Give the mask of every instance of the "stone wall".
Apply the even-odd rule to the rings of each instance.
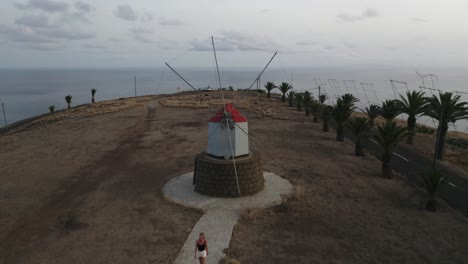
[[[205,195],[217,197],[239,197],[234,168],[232,160],[223,160],[211,157],[205,153],[199,153],[195,159],[194,181],[195,187],[195,191]],[[236,159],[236,166],[241,196],[246,196],[254,194],[262,190],[264,186],[263,170],[260,153],[254,152],[247,156]]]

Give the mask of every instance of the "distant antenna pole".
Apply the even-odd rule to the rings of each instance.
[[[436,91],[441,92],[441,90],[439,89],[432,88],[423,86],[419,86],[420,89],[426,89],[432,91]]]
[[[3,102],[1,103],[3,112],[4,120],[5,127],[7,127],[7,121],[5,112],[4,103]]]
[[[264,68],[259,74],[252,84],[249,86],[248,90],[252,89],[251,88],[263,73],[265,71],[272,61],[277,54],[279,52],[275,52],[271,59],[270,60]]]
[[[291,86],[293,86],[294,88],[293,81],[293,72],[291,72]]]
[[[318,90],[319,102],[322,102],[320,100],[321,90],[321,86],[318,86]]]
[[[176,71],[166,62],[165,61],[166,66],[167,66],[181,79],[190,87],[195,91],[197,91],[197,92],[199,91],[195,88],[187,81]]]
[[[368,85],[371,86],[374,84],[366,83],[361,82],[360,84],[365,96],[369,106],[370,106],[371,102],[370,104],[369,98],[366,92],[366,88],[365,90],[364,85]]]
[[[137,83],[136,77],[136,73],[134,76],[134,93],[136,98],[137,94],[137,91],[136,84],[137,86],[136,81]]]

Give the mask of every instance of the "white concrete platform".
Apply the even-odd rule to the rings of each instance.
[[[282,203],[282,195],[292,194],[294,190],[293,185],[287,180],[273,173],[264,172],[264,176],[265,182],[264,189],[260,192],[251,196],[236,198],[215,198],[203,195],[200,194],[194,191],[193,178],[193,171],[174,178],[166,184],[162,191],[165,198],[173,202],[189,207],[201,209],[205,211],[212,209],[225,209],[240,210],[254,208],[266,208]]]
[[[178,264],[199,263],[194,258],[194,253],[195,243],[198,238],[200,232],[204,232],[208,243],[209,253],[206,264],[217,264],[225,255],[223,251],[228,248],[234,226],[239,218],[241,211],[245,209],[262,208],[270,207],[282,203],[284,195],[291,195],[294,191],[294,187],[289,181],[273,173],[264,172],[265,184],[264,189],[260,192],[251,196],[236,198],[215,198],[202,195],[194,191],[193,180],[193,171],[174,178],[166,184],[163,190],[163,195],[170,201],[189,207],[201,209],[207,211],[194,226],[178,256],[174,263]]]

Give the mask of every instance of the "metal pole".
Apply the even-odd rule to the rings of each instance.
[[[2,101],[2,108],[3,112],[4,120],[5,127],[7,127],[7,123],[5,111],[4,107],[4,103]]]
[[[166,62],[165,61],[166,66],[167,66],[180,78],[190,87],[195,91],[200,92],[195,88],[187,81],[176,71]]]
[[[319,96],[319,102],[320,100],[321,90],[321,86],[318,86]]]
[[[248,90],[250,90],[253,85],[254,85],[257,80],[258,82],[259,75],[260,77],[272,61],[277,54],[279,52],[275,52],[275,53],[267,64],[264,68],[260,73],[256,79],[254,81],[249,87]]]

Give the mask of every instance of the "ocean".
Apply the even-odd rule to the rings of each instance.
[[[48,107],[53,105],[58,109],[66,108],[65,95],[73,95],[72,106],[82,104],[89,103],[91,99],[90,89],[97,88],[96,101],[135,96],[134,76],[136,78],[136,95],[168,94],[192,89],[168,68],[147,68],[125,69],[120,68],[98,69],[0,69],[0,100],[4,105],[7,124],[48,112]],[[322,92],[326,93],[332,98],[339,94],[350,92],[360,99],[358,107],[364,107],[371,103],[379,102],[385,99],[394,99],[396,94],[409,90],[420,90],[419,86],[423,85],[422,80],[414,70],[394,68],[360,67],[356,68],[270,68],[265,71],[261,78],[262,87],[267,81],[272,81],[278,84],[282,82],[288,82],[293,84],[295,90],[301,91],[308,90],[317,95],[317,84],[322,82]],[[456,91],[468,93],[468,71],[460,69],[435,69],[430,72],[435,74],[438,79],[428,77],[424,78],[424,86],[439,89],[443,91]],[[222,87],[227,87],[231,86],[235,89],[246,89],[253,83],[261,69],[245,68],[221,68],[220,71]],[[209,87],[213,89],[219,87],[215,68],[175,68],[181,75],[196,88],[204,88]],[[449,128],[461,132],[468,132],[468,121],[464,120]],[[429,118],[421,118],[419,122],[431,126],[435,125]],[[463,101],[468,101],[468,94],[461,94]],[[0,125],[4,125],[3,116],[0,116]],[[431,95],[431,90],[425,89],[426,94]],[[392,87],[390,80],[395,80]],[[251,87],[255,89],[256,83]]]

